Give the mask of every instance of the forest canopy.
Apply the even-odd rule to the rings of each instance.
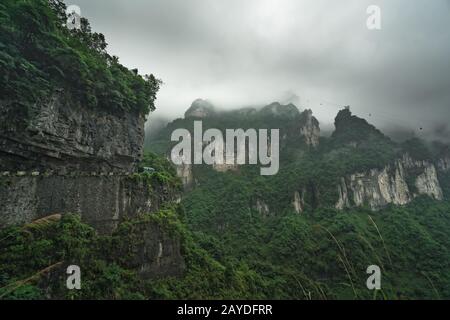
[[[81,17],[81,28],[70,30],[66,27],[67,17],[65,4],[59,0],[2,0],[0,7],[0,95],[17,106],[19,112],[27,115],[29,106],[50,95],[55,91],[62,89],[85,106],[92,108],[103,108],[109,110],[122,110],[126,112],[137,112],[146,115],[155,109],[154,104],[161,82],[152,75],[140,76],[136,70],[130,70],[120,64],[117,57],[109,55],[106,50],[107,46],[104,35],[93,32],[87,19]]]

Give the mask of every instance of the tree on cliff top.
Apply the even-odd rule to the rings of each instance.
[[[28,116],[29,106],[49,96],[56,89],[63,89],[87,107],[97,107],[106,109],[147,114],[155,109],[154,104],[161,82],[152,75],[141,76],[120,64],[117,57],[111,56],[106,51],[107,44],[102,34],[92,32],[88,20],[81,18],[81,29],[70,30],[64,26],[67,20],[65,4],[59,0],[3,0],[0,6],[0,92],[1,98],[17,105],[19,115]]]

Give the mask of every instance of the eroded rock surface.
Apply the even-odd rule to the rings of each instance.
[[[336,204],[336,208],[341,209],[353,206],[359,207],[367,205],[374,210],[380,209],[389,204],[402,205],[408,204],[416,197],[420,195],[425,195],[437,200],[443,200],[443,193],[438,179],[436,167],[431,162],[414,160],[409,155],[404,155],[402,159],[397,160],[393,165],[389,165],[382,169],[374,169],[367,172],[353,174],[341,179],[338,189],[339,200]]]
[[[143,155],[144,131],[144,117],[137,113],[121,112],[87,108],[76,102],[69,96],[60,92],[34,105],[30,110],[28,119],[11,119],[12,112],[17,106],[6,101],[0,101],[0,145],[0,170],[27,171],[54,171],[64,174],[74,172],[132,172]]]

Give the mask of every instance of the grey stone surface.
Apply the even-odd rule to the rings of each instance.
[[[144,213],[152,213],[158,211],[164,202],[175,202],[179,195],[163,186],[153,186],[152,190],[142,181],[124,176],[110,176],[98,177],[88,176],[72,177],[55,175],[48,177],[37,176],[19,177],[3,177],[0,186],[0,227],[27,223],[40,218],[54,214],[79,213],[84,221],[93,226],[101,233],[109,233],[113,231],[119,222],[127,218],[132,218]]]
[[[305,142],[308,146],[314,147],[318,147],[320,142],[320,128],[319,123],[313,115],[312,110],[306,110],[301,114],[302,118],[302,122],[300,128],[300,135],[304,138]]]
[[[159,210],[164,203],[176,202],[181,196],[167,186],[154,183],[150,186],[147,182],[133,175],[142,156],[144,139],[144,116],[135,113],[87,108],[61,91],[35,105],[30,109],[28,118],[18,113],[14,104],[0,99],[0,186],[0,228],[13,225],[21,225],[46,216],[57,214],[79,213],[83,221],[93,226],[100,234],[111,234],[121,221],[144,214],[150,214]],[[180,275],[184,269],[184,262],[180,252],[179,239],[162,230],[156,222],[148,222],[138,235],[142,241],[136,244],[132,243],[126,244],[135,247],[135,255],[131,266],[148,278],[170,275]]]
[[[17,106],[7,101],[0,101],[0,171],[43,171],[54,170],[63,173],[77,171],[116,172],[133,171],[136,164],[142,157],[144,137],[144,116],[133,113],[87,108],[63,93],[59,92],[32,107],[29,113],[29,119],[11,119]]]
[[[438,177],[436,167],[431,162],[414,160],[409,155],[404,155],[402,159],[397,160],[393,165],[388,165],[383,170],[375,169],[365,172],[353,174],[341,179],[340,183],[337,187],[339,199],[336,205],[336,209],[342,209],[353,206],[360,207],[368,204],[372,210],[378,210],[390,204],[401,205],[405,205],[409,203],[416,197],[420,195],[426,195],[436,200],[443,200],[443,194]],[[408,181],[414,181],[414,185],[408,185]]]
[[[292,204],[294,208],[295,212],[299,214],[304,212],[305,204],[305,197],[306,189],[303,188],[302,192],[301,193],[297,191],[295,192],[294,193],[294,199]]]

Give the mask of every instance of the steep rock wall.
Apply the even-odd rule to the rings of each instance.
[[[0,171],[53,171],[64,174],[75,171],[90,172],[114,172],[123,173],[133,171],[137,162],[142,158],[144,138],[144,117],[137,113],[122,112],[87,108],[83,106],[70,96],[61,91],[36,104],[29,110],[27,118],[19,118],[15,117],[14,109],[18,107],[7,101],[0,101]]]
[[[163,185],[153,185],[151,189],[146,182],[131,176],[55,176],[5,176],[1,178],[0,193],[1,212],[0,217],[0,227],[23,224],[47,216],[54,214],[77,213],[81,215],[83,220],[97,229],[100,233],[111,233],[121,221],[127,218],[133,218],[141,214],[157,212],[163,203],[176,201],[178,194]]]
[[[367,172],[353,174],[341,179],[337,188],[339,197],[336,207],[338,209],[342,209],[353,206],[359,207],[367,205],[373,210],[378,210],[390,204],[403,205],[410,203],[416,197],[420,195],[426,195],[436,200],[443,200],[443,193],[438,178],[436,167],[431,162],[425,161],[418,161],[413,159],[406,154],[402,159],[397,160],[393,165],[389,165],[382,169],[374,169]]]
[[[306,191],[304,188],[301,193],[297,191],[294,194],[294,199],[292,204],[294,208],[295,212],[299,214],[304,212],[305,204],[305,195]]]
[[[319,123],[313,115],[312,110],[306,110],[300,115],[302,116],[300,128],[300,135],[304,138],[305,142],[308,146],[315,147],[319,146],[320,140],[320,130]]]
[[[143,177],[133,173],[142,157],[144,140],[144,116],[137,113],[86,108],[61,91],[32,106],[25,115],[16,111],[17,106],[8,101],[0,100],[0,228],[28,223],[34,220],[54,214],[79,213],[83,221],[93,226],[101,234],[111,234],[123,220],[135,218],[141,214],[150,214],[159,210],[164,203],[175,202],[180,198],[178,192],[165,185],[158,183],[151,183]],[[178,275],[184,271],[184,262],[181,254],[180,241],[165,231],[155,222],[147,222],[136,234],[143,242],[126,244],[133,247],[134,255],[130,265],[147,278]]]

